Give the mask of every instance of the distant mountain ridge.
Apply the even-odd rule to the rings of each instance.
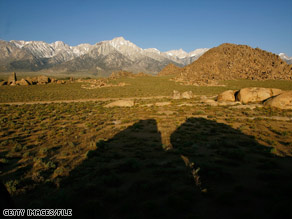
[[[41,41],[20,41],[12,40],[8,42],[0,39],[0,72],[13,71],[38,71],[59,72],[81,72],[94,73],[98,75],[109,75],[112,71],[121,70],[126,70],[136,72],[141,72],[156,74],[167,65],[171,63],[182,67],[192,62],[200,57],[200,56],[209,49],[198,49],[191,52],[187,53],[181,49],[162,52],[155,48],[143,49],[122,37],[118,37],[107,41],[102,41],[93,45],[89,44],[82,44],[75,46],[70,46],[61,41],[57,41],[51,44]]]
[[[82,44],[75,46],[70,46],[61,41],[57,41],[51,44],[41,41],[20,41],[12,40],[8,42],[0,39],[0,72],[21,71],[41,71],[49,73],[86,73],[104,76],[108,76],[111,72],[120,70],[131,71],[135,73],[142,72],[156,74],[169,64],[173,64],[179,67],[183,67],[192,63],[209,50],[208,48],[203,48],[197,49],[188,53],[181,49],[162,52],[155,48],[143,49],[122,37],[118,37],[111,40],[102,41],[93,45],[89,44]],[[279,56],[288,63],[292,63],[292,59],[281,53]]]

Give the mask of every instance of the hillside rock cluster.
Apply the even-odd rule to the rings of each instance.
[[[123,71],[115,71],[117,72],[112,72],[112,73],[108,78],[90,79],[80,79],[76,81],[79,82],[83,82],[88,83],[83,85],[80,87],[87,89],[93,89],[105,87],[117,87],[129,85],[127,83],[121,82],[117,84],[115,82],[114,84],[110,81],[112,80],[116,80],[120,78],[131,78],[145,76],[149,76],[149,75],[142,72],[135,74],[131,72]]]
[[[238,101],[243,104],[256,103],[264,103],[264,105],[278,108],[283,109],[292,109],[292,91],[284,91],[280,89],[272,88],[271,88],[249,87],[251,88],[245,88],[238,90],[229,90],[225,91],[218,95],[217,100],[217,102],[233,102]]]
[[[277,79],[292,80],[292,66],[283,61],[279,56],[274,54],[257,48],[255,49],[245,45],[227,44],[223,44],[209,50],[196,61],[186,67],[182,68],[175,78],[175,81],[193,85],[203,85],[215,83],[221,80],[234,80],[239,79],[262,80]]]
[[[174,90],[173,91],[173,99],[190,99],[194,97],[193,93],[191,92],[193,91],[186,91],[181,93],[181,92]]]
[[[81,85],[81,88],[88,89],[94,89],[106,87],[122,87],[128,85],[127,83],[121,82],[117,84],[113,84],[107,79],[101,78],[100,79],[96,79],[80,80],[76,81],[79,82],[85,82],[86,84]]]
[[[172,64],[169,64],[161,70],[158,74],[158,76],[176,75],[178,75],[182,70],[183,69],[179,67],[171,63]]]
[[[0,86],[7,85],[12,86],[21,85],[19,86],[37,85],[52,83],[62,84],[67,83],[63,80],[56,80],[58,79],[48,77],[43,75],[34,77],[30,77],[22,78],[21,80],[17,80],[17,77],[15,72],[14,72],[10,75],[12,76],[9,76],[7,81],[4,81],[0,82]]]

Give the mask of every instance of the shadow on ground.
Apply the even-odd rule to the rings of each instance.
[[[99,142],[97,150],[88,153],[88,158],[61,181],[59,189],[50,184],[42,185],[33,191],[15,199],[18,208],[73,208],[73,216],[85,218],[203,218],[287,218],[291,217],[292,173],[292,158],[280,158],[270,154],[268,148],[258,144],[253,138],[233,129],[227,125],[200,118],[190,118],[171,135],[171,142],[173,149],[166,151],[162,149],[161,137],[155,120],[142,120],[114,136],[113,138],[105,142]],[[202,186],[197,186],[190,168],[185,166],[185,159],[193,162]]]
[[[171,142],[176,151],[182,154],[194,163],[195,168],[200,168],[198,172],[200,179],[202,188],[208,190],[207,194],[194,206],[198,209],[200,218],[291,218],[292,208],[291,200],[292,190],[291,184],[292,180],[292,159],[277,157],[270,153],[270,148],[263,146],[256,142],[252,136],[245,135],[239,131],[232,128],[230,126],[201,118],[190,118],[171,135]]]

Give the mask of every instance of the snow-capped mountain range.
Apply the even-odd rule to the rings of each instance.
[[[155,48],[143,49],[122,37],[118,37],[111,40],[100,42],[93,45],[87,44],[82,44],[75,46],[70,46],[61,41],[57,41],[51,44],[41,41],[21,41],[11,40],[10,42],[0,40],[0,71],[38,71],[43,70],[59,72],[85,72],[107,74],[115,70],[127,70],[135,72],[157,73],[168,64],[171,63],[182,66],[189,64],[200,57],[200,56],[209,49],[198,49],[188,53],[181,49],[162,52]]]
[[[118,37],[111,40],[103,41],[93,45],[89,44],[82,44],[75,46],[70,46],[61,41],[57,41],[51,44],[40,41],[20,41],[12,40],[8,42],[0,39],[0,72],[17,71],[45,71],[49,73],[72,73],[76,72],[83,73],[87,73],[99,75],[109,75],[112,71],[125,70],[135,72],[141,72],[155,74],[162,70],[166,65],[172,63],[181,67],[189,64],[196,60],[202,55],[210,49],[204,48],[197,49],[188,53],[181,49],[162,52],[155,48],[143,49],[122,37]],[[286,61],[292,61],[292,58],[287,57],[284,53],[279,56]]]

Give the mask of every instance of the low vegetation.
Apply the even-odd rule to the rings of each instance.
[[[118,78],[114,83],[124,82],[131,85],[123,87],[104,88],[93,90],[81,89],[79,83],[59,85],[45,85],[26,87],[0,87],[0,102],[103,98],[108,97],[136,97],[135,106],[106,108],[110,100],[89,102],[12,105],[4,104],[0,105],[0,176],[11,196],[16,207],[21,208],[72,208],[74,216],[94,216],[104,218],[150,218],[164,216],[184,215],[185,218],[203,218],[207,215],[212,218],[222,215],[236,215],[240,209],[242,219],[251,212],[260,216],[286,218],[289,214],[288,206],[292,192],[290,183],[292,179],[291,165],[292,147],[292,110],[280,110],[269,108],[242,109],[229,106],[210,106],[201,104],[199,96],[188,100],[174,100],[168,97],[152,99],[138,99],[142,96],[170,96],[174,89],[181,91],[191,90],[196,94],[213,95],[228,89],[246,87],[248,81],[238,81],[226,82],[226,87],[199,87],[183,86],[167,80],[169,77]],[[292,84],[288,81],[250,82],[250,86],[264,86],[289,89]],[[168,102],[171,104],[156,106],[156,102]],[[213,210],[205,212],[206,206]],[[254,207],[261,203],[262,208]]]
[[[6,86],[0,87],[0,102],[4,103],[9,102],[20,102],[39,101],[62,100],[95,99],[93,98],[112,98],[135,97],[167,96],[171,96],[174,89],[181,92],[186,91],[191,91],[196,95],[215,95],[226,90],[233,89],[237,89],[250,86],[267,87],[280,88],[284,90],[292,89],[292,82],[290,81],[279,80],[271,81],[251,81],[245,80],[221,82],[220,84],[226,86],[185,86],[170,80],[171,76],[156,77],[152,76],[142,76],[135,78],[121,78],[109,81],[112,84],[116,84],[123,83],[127,84],[126,86],[108,87],[92,89],[89,90],[80,88],[86,83],[51,84],[32,86],[18,86],[14,87]]]

